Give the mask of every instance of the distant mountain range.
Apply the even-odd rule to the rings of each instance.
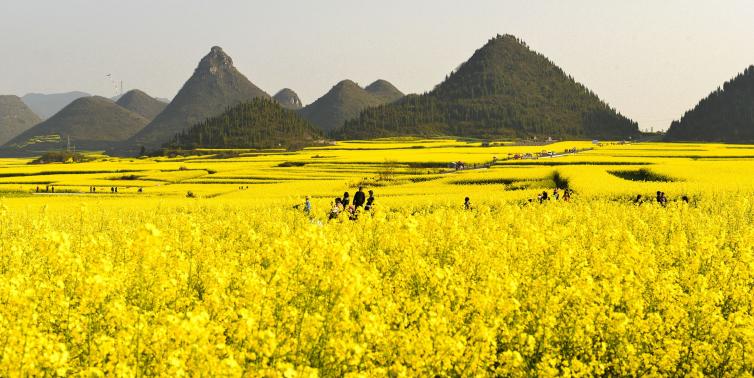
[[[257,97],[270,98],[268,94],[253,84],[234,67],[232,59],[219,47],[215,46],[200,62],[193,74],[183,86],[170,104],[150,123],[130,140],[129,144],[133,146],[144,146],[148,148],[155,148],[171,140],[174,135],[183,131],[191,126],[221,113],[228,108],[244,102],[248,102]]]
[[[14,137],[34,126],[42,120],[18,97],[13,95],[0,95],[0,145],[4,144]]]
[[[423,95],[411,96],[392,104],[368,108],[334,133],[337,138],[358,139],[405,135],[430,136],[446,135],[482,138],[514,138],[545,137],[587,139],[594,138],[621,139],[639,135],[638,125],[611,108],[585,87],[578,83],[545,57],[529,49],[527,45],[513,36],[505,34],[492,39],[433,90]]]
[[[737,143],[754,143],[754,66],[749,66],[745,71],[729,81],[702,100],[691,110],[685,113],[681,119],[672,123],[664,138],[668,141],[699,141]]]
[[[79,98],[92,96],[90,94],[78,91],[64,93],[48,94],[32,93],[24,95],[21,99],[28,107],[42,119],[46,119],[58,112],[75,100]]]
[[[66,148],[69,142],[79,150],[99,150],[109,148],[127,139],[146,126],[149,120],[138,114],[122,107],[111,100],[103,97],[95,96],[79,98],[50,118],[30,128],[6,143],[5,147],[25,151],[43,151]]]
[[[250,101],[234,106],[218,116],[210,118],[193,126],[175,137],[170,146],[186,149],[201,148],[256,148],[260,149],[275,148],[294,148],[309,145],[323,138],[322,133],[290,109],[286,109],[276,101],[259,97]]]
[[[365,89],[350,80],[343,80],[337,84],[329,91],[313,103],[301,109],[300,114],[321,130],[329,132],[343,126],[344,122],[357,116],[362,111],[367,108],[389,103],[401,98],[404,95],[391,84],[383,80],[379,80],[371,84]]]
[[[388,81],[378,80],[363,88],[351,80],[343,80],[314,102],[304,107],[298,95],[288,87],[271,96],[250,81],[234,67],[232,59],[219,46],[212,47],[170,104],[134,89],[112,100],[79,92],[46,95],[29,94],[20,99],[14,96],[0,96],[0,145],[20,151],[38,151],[63,147],[69,140],[80,149],[113,148],[112,152],[133,153],[141,147],[155,149],[167,143],[186,148],[206,147],[265,148],[276,146],[292,147],[309,144],[325,135],[338,139],[364,139],[399,136],[450,136],[496,139],[551,137],[559,139],[625,139],[640,135],[637,124],[619,113],[541,54],[532,50],[522,41],[511,35],[503,35],[490,40],[432,90],[423,94],[406,96]],[[754,142],[754,69],[753,65],[706,98],[672,125],[665,137],[670,141]]]

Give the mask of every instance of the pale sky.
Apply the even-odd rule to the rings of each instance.
[[[708,1],[686,0],[551,0],[547,1],[353,0],[290,1],[99,0],[0,0],[0,94],[51,93],[78,90],[108,96],[116,94],[106,74],[123,81],[126,89],[139,88],[157,97],[173,97],[212,45],[221,46],[233,58],[237,68],[270,95],[285,87],[293,88],[307,105],[343,79],[351,79],[364,86],[379,78],[387,79],[407,94],[428,91],[495,34],[514,34],[550,59],[621,112],[640,123],[641,129],[663,129],[721,84],[754,63],[754,3],[750,0]]]

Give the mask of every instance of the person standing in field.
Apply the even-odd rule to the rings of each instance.
[[[330,220],[334,219],[338,219],[337,218],[339,214],[342,210],[342,203],[341,198],[336,198],[331,209],[328,217]]]
[[[369,190],[368,193],[369,193],[369,197],[367,198],[366,203],[365,210],[369,211],[370,210],[372,209],[374,201],[374,194],[372,190]]]
[[[658,191],[657,194],[657,202],[662,206],[666,206],[667,204],[667,198],[664,192]]]
[[[353,205],[349,206],[348,206],[347,210],[349,218],[349,220],[357,220],[358,216],[357,208]]]
[[[569,202],[571,197],[570,190],[565,188],[563,196],[563,201],[565,202]]]
[[[312,207],[309,196],[306,196],[305,201],[304,207],[304,211],[307,215],[311,213]]]
[[[471,210],[472,208],[471,202],[469,197],[465,197],[464,204],[464,209],[467,210]]]
[[[341,202],[344,209],[345,208],[350,204],[350,195],[348,192],[344,192],[344,194]]]
[[[354,207],[358,209],[358,208],[363,206],[366,200],[366,197],[363,191],[363,187],[359,186],[357,191],[354,195],[353,203]]]
[[[543,191],[539,198],[540,203],[542,203],[546,201],[549,201],[550,198],[549,197],[547,191]]]

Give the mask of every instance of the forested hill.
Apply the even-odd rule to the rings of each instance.
[[[592,138],[622,139],[639,134],[638,125],[615,111],[588,89],[566,74],[544,56],[531,50],[525,43],[510,35],[493,38],[433,90],[422,95],[406,97],[398,102],[366,109],[356,118],[348,121],[343,128],[334,133],[337,138],[370,138],[403,135],[448,135],[487,138],[531,137],[532,136],[581,139]]]
[[[666,141],[701,141],[739,143],[754,143],[754,66],[750,66],[741,74],[726,83],[701,101],[678,121],[672,123],[666,135]]]
[[[222,114],[195,125],[183,132],[176,135],[170,146],[186,149],[207,148],[292,148],[310,145],[323,137],[321,132],[317,130],[307,121],[291,110],[286,109],[273,100],[259,97],[228,109]]]

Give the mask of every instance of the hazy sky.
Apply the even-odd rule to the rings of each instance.
[[[620,111],[640,123],[641,129],[662,129],[721,84],[754,63],[754,3],[750,0],[707,1],[687,0],[588,0],[514,1],[387,0],[377,1],[341,0],[302,1],[82,0],[0,0],[0,94],[48,93],[77,90],[108,96],[116,94],[106,74],[124,82],[126,89],[139,88],[155,96],[173,97],[212,45],[220,45],[233,59],[238,69],[270,95],[287,86],[295,90],[306,104],[311,102],[346,77],[365,86],[379,77],[389,80],[405,93],[429,90],[494,35],[512,33],[549,58]]]

